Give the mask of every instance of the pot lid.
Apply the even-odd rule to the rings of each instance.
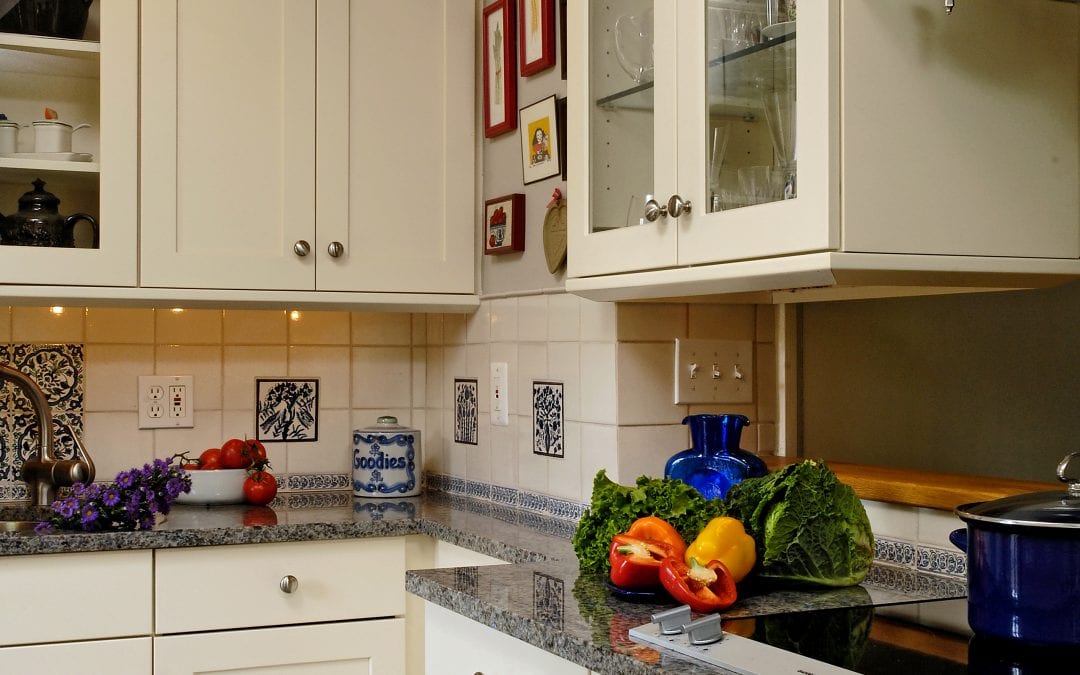
[[[957,507],[956,514],[965,521],[1042,528],[1080,528],[1080,477],[1075,477],[1067,471],[1070,463],[1080,456],[1078,452],[1069,454],[1058,464],[1057,473],[1059,480],[1068,484],[1068,488],[1058,491],[1048,491],[1022,494],[996,500],[967,504]]]

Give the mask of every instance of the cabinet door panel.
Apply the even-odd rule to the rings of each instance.
[[[31,673],[40,672],[63,673],[78,673],[82,675],[146,675],[152,672],[152,639],[148,636],[140,638],[52,644],[0,648],[0,673]]]
[[[314,257],[299,257],[292,251],[296,240],[314,241],[314,145],[315,6],[313,1],[257,0],[153,0],[142,3],[142,285],[164,287],[255,289],[312,289]]]
[[[4,611],[0,620],[0,646],[145,635],[150,635],[152,626],[152,556],[150,550],[135,551],[86,552],[48,555],[7,556],[0,567],[0,583],[5,586]],[[108,611],[96,611],[92,621],[86,614],[78,611],[45,611],[49,608],[72,608],[71,587],[85,581],[85,589],[80,592],[78,602],[85,607],[108,607]],[[1,667],[0,672],[18,672]]]
[[[186,675],[220,673],[259,675],[306,673],[314,675],[393,674],[403,673],[405,669],[404,648],[404,618],[331,624],[195,634],[154,638],[154,675]]]
[[[319,3],[318,156],[317,289],[347,291],[472,292],[474,285],[473,252],[476,247],[474,232],[474,6],[453,0],[396,0],[392,2],[329,0]],[[334,241],[344,244],[344,254],[334,258],[327,250]]]
[[[645,204],[649,197],[664,205],[677,192],[676,15],[676,4],[641,0],[631,3],[611,3],[592,0],[568,5],[568,130],[567,159],[576,170],[569,171],[568,232],[568,276],[576,277],[673,266],[677,261],[676,219],[662,216],[652,222],[644,220]],[[615,41],[616,22],[625,34],[628,24],[642,30],[651,15],[653,68],[637,82],[619,63]]]

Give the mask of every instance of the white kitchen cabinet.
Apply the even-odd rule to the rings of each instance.
[[[152,637],[147,637],[21,646],[0,648],[0,673],[78,673],[82,675],[149,675],[153,669]]]
[[[1080,88],[1077,5],[1040,0],[974,5],[947,16],[937,0],[836,0],[800,4],[796,23],[753,47],[718,39],[717,12],[724,8],[764,13],[764,2],[753,0],[608,3],[596,1],[572,3],[569,9],[569,146],[570,175],[568,291],[603,300],[834,287],[853,296],[937,292],[951,287],[1000,288],[1048,285],[1080,275],[1080,181],[1076,108]],[[766,93],[793,79],[796,177],[789,191],[751,204],[737,169],[780,165],[765,109]],[[652,72],[638,84],[619,65],[615,33],[625,37],[628,20],[645,26],[647,12],[652,18]],[[675,195],[691,206],[686,212],[645,219],[646,199],[665,205]],[[712,160],[716,129],[728,131],[723,164]],[[813,290],[772,296],[773,301],[815,296]]]
[[[564,659],[430,602],[424,602],[425,632],[426,672],[430,674],[459,675],[514,673],[520,675],[587,675],[589,670]]]
[[[156,674],[221,672],[245,668],[270,673],[301,669],[305,672],[330,673],[362,672],[399,674],[405,672],[405,538],[404,537],[164,549],[155,552],[155,617],[154,666]]]
[[[0,615],[0,647],[150,635],[152,631],[152,556],[150,551],[115,551],[5,557],[0,566],[0,581],[5,589],[4,611]],[[6,657],[0,654],[0,672],[13,672],[1,667]]]
[[[397,675],[405,672],[404,641],[404,618],[386,619],[194,634],[159,637],[154,640],[154,675],[187,675],[217,673],[254,672],[267,674],[300,672],[322,675],[368,673],[374,675]]]
[[[145,0],[142,4],[141,285],[160,288],[281,290],[394,293],[473,293],[473,62],[474,6],[460,2],[332,0]]]
[[[46,664],[52,672],[111,673],[138,675],[149,673],[151,668],[152,599],[152,555],[150,551],[116,551],[6,557],[0,567],[0,582],[6,587],[4,609],[0,617],[0,673],[40,672]]]
[[[76,248],[0,245],[0,284],[43,284],[124,287],[134,286],[137,280],[138,132],[138,0],[104,0],[94,4],[83,41],[0,32],[0,111],[22,126],[43,119],[45,106],[55,109],[64,123],[92,125],[73,134],[72,149],[76,153],[93,155],[93,162],[70,161],[34,156],[34,129],[20,129],[16,154],[0,156],[0,213],[7,217],[18,210],[17,198],[33,189],[31,182],[39,178],[45,182],[44,188],[60,199],[58,211],[66,217],[81,211],[95,217],[101,229],[98,248],[92,248],[92,231],[82,222],[76,228]]]

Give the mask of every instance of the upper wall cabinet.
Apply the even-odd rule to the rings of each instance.
[[[603,300],[757,292],[756,300],[863,297],[956,289],[1041,286],[1080,276],[1080,186],[1077,107],[1080,96],[1079,5],[1039,0],[967,5],[947,16],[938,0],[829,0],[799,4],[797,16],[785,0],[714,0],[607,2],[570,3],[569,134],[570,172],[568,291]]]
[[[399,0],[384,2],[357,0],[144,0],[142,7],[141,285],[162,288],[294,290],[469,294],[474,293],[473,5],[457,1]]]
[[[44,190],[60,200],[55,210],[66,217],[85,212],[98,225],[100,236],[96,243],[91,222],[81,218],[57,229],[52,244],[64,243],[68,246],[19,245],[35,239],[33,232],[0,229],[0,284],[42,284],[129,287],[136,285],[138,184],[137,180],[138,0],[105,0],[93,4],[83,39],[79,40],[0,32],[0,112],[13,124],[0,130],[6,142],[0,144],[0,218],[9,226],[21,196],[36,189],[32,182],[41,179]],[[72,127],[89,124],[69,134],[71,152],[56,152],[67,148],[53,145],[44,136],[64,127],[38,130],[32,123],[43,120],[46,106],[59,114],[59,121]]]

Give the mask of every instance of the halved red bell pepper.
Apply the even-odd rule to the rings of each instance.
[[[689,605],[693,611],[704,613],[716,612],[732,605],[737,598],[736,584],[730,572],[722,562],[713,559],[706,565],[700,564],[695,558],[691,558],[691,565],[687,565],[683,559],[672,557],[662,561],[660,572],[660,581],[665,590],[677,601]]]
[[[672,546],[674,553],[677,557],[683,558],[687,549],[687,545],[681,535],[670,523],[656,516],[646,516],[637,519],[633,522],[625,533],[629,536],[650,541],[666,543]]]
[[[661,563],[664,559],[674,555],[674,549],[670,544],[633,537],[627,534],[614,535],[609,551],[609,561],[611,565],[610,578],[613,584],[620,588],[641,590],[660,587],[659,574]]]

